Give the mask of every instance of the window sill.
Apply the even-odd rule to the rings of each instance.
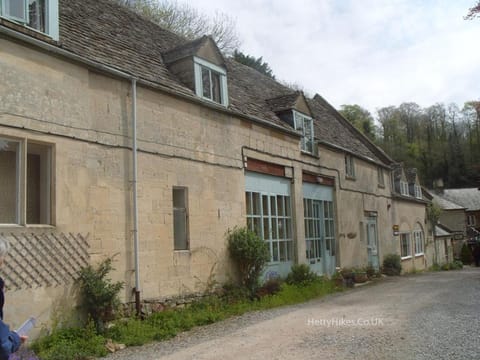
[[[301,150],[301,155],[307,156],[315,159],[319,159],[319,155],[317,154],[311,153],[307,151],[303,150]]]
[[[422,252],[422,253],[415,254],[416,259],[418,257],[422,257],[426,255]]]
[[[173,249],[174,253],[181,254],[190,253],[190,249],[174,249],[174,251]]]
[[[412,259],[412,257],[410,254],[409,256],[401,257],[401,261]]]
[[[0,16],[0,24],[6,27],[37,39],[57,46],[59,42],[54,39],[49,35],[35,29],[31,28],[24,24],[2,16]]]
[[[385,189],[385,185],[379,184],[378,183],[378,188],[380,188]]]
[[[0,228],[12,228],[16,229],[27,228],[44,228],[53,229],[57,228],[53,225],[43,224],[28,224],[24,225],[16,224],[0,224]]]
[[[352,181],[356,181],[356,177],[354,176],[349,175],[345,175],[345,179],[348,180]]]

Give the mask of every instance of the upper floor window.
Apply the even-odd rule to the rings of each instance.
[[[311,118],[296,111],[294,111],[294,117],[295,129],[301,131],[302,133],[301,147],[302,151],[308,152],[309,153],[313,153],[314,148],[313,143],[314,145],[314,137],[313,122],[312,118]]]
[[[418,185],[414,185],[414,187],[415,197],[419,199],[422,199],[422,191],[420,186]]]
[[[0,224],[51,224],[52,202],[52,154],[53,150],[52,146],[23,140],[0,138]]]
[[[351,178],[355,178],[355,165],[353,156],[352,156],[348,154],[346,155],[345,156],[345,166],[346,176]]]
[[[58,40],[58,0],[0,0],[0,15],[8,19],[22,24],[27,27],[46,34],[56,40]]]
[[[404,181],[400,181],[400,191],[401,195],[408,196],[409,196],[409,192],[408,183]]]
[[[385,186],[384,173],[383,168],[379,167],[377,169],[378,184],[380,187],[384,187]]]
[[[228,107],[228,96],[226,72],[223,68],[202,59],[194,57],[195,75],[195,88],[197,96]]]

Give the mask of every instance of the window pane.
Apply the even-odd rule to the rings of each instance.
[[[46,31],[45,26],[45,11],[46,9],[45,4],[45,0],[29,0],[29,22],[28,26],[29,26],[39,31],[44,32]]]
[[[212,81],[212,99],[216,102],[221,103],[221,79],[219,74],[212,71],[211,73]]]
[[[280,219],[278,220],[279,232],[279,239],[285,239],[285,219]]]
[[[263,239],[269,239],[270,237],[270,231],[269,220],[268,218],[264,218],[263,221],[263,235],[264,233]]]
[[[271,212],[272,216],[276,216],[277,214],[276,207],[275,196],[271,196],[270,198]]]
[[[272,218],[272,239],[278,239],[278,234],[277,230],[278,226],[277,222],[277,218]]]
[[[13,17],[20,20],[24,20],[26,15],[25,10],[25,2],[22,0],[5,0],[5,12],[7,16]]]
[[[278,252],[279,251],[278,246],[278,242],[274,241],[272,244],[273,247],[272,252],[273,257],[273,261],[279,261],[279,257]]]
[[[17,212],[18,214],[18,181],[19,147],[19,143],[0,138],[0,223],[18,223]]]
[[[188,249],[187,239],[187,235],[186,226],[187,226],[186,219],[186,211],[183,209],[174,209],[174,250],[184,250]]]
[[[202,81],[203,97],[205,97],[209,99],[212,99],[211,89],[210,74],[210,70],[206,68],[202,67]]]
[[[280,257],[280,261],[286,261],[287,259],[287,254],[286,245],[287,243],[283,241],[279,242]]]
[[[260,194],[258,193],[252,193],[252,198],[253,214],[256,215],[261,215],[260,198]]]
[[[173,207],[176,208],[182,208],[182,209],[186,207],[186,202],[185,193],[186,193],[185,189],[181,188],[174,188],[173,191]]]
[[[277,196],[277,206],[278,216],[283,216],[285,215],[284,202],[284,197],[282,196]]]
[[[263,213],[264,216],[268,216],[269,212],[269,205],[268,196],[266,195],[262,195],[262,199]]]

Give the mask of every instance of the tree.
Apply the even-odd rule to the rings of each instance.
[[[238,62],[255,69],[261,73],[275,80],[275,77],[268,63],[263,61],[263,57],[256,58],[253,56],[245,54],[238,50],[235,50],[233,54],[233,58]]]
[[[465,18],[465,19],[470,20],[475,18],[476,17],[480,17],[480,0],[477,0],[477,3],[471,8],[470,8],[468,13]]]
[[[126,6],[165,29],[169,30],[189,40],[193,40],[204,35],[211,35],[219,48],[223,53],[229,55],[240,46],[240,40],[237,33],[235,19],[224,13],[216,12],[214,16],[210,17],[202,13],[187,3],[180,3],[174,0],[113,0],[122,5]]]
[[[339,111],[345,119],[346,119],[360,131],[370,139],[375,141],[375,128],[374,121],[373,117],[369,111],[361,107],[360,105],[355,104],[353,105],[341,105],[341,109]]]

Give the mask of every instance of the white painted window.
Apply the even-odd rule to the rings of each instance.
[[[314,137],[313,120],[309,117],[294,110],[294,115],[295,129],[302,132],[301,146],[301,150],[309,153],[313,153],[314,149]]]
[[[52,198],[52,146],[28,141],[0,137],[0,224],[16,224],[20,225],[29,224],[52,224],[51,214]]]
[[[270,254],[270,262],[283,262],[292,261],[293,257],[292,219],[291,204],[290,196],[259,192],[247,191],[246,195],[247,227],[267,242]]]
[[[385,187],[384,172],[382,167],[378,167],[377,170],[378,185],[381,187]]]
[[[27,27],[45,34],[51,37],[55,40],[58,40],[59,36],[58,11],[58,0],[0,0],[1,4],[0,9],[0,15],[12,21],[18,22]]]
[[[421,186],[417,185],[414,185],[414,187],[415,197],[419,199],[422,199],[422,193]]]
[[[476,226],[476,220],[475,215],[467,215],[467,226]]]
[[[404,258],[411,257],[411,249],[410,234],[408,233],[400,233],[400,241],[401,253],[401,257]]]
[[[183,187],[173,187],[173,220],[174,246],[174,250],[189,250],[189,237],[188,214],[188,195],[187,188]]]
[[[422,255],[424,252],[424,238],[423,231],[421,230],[414,230],[413,233],[414,242],[415,250],[415,255]]]
[[[226,72],[224,68],[218,66],[202,59],[194,57],[195,77],[195,89],[197,96],[210,101],[226,106],[228,106],[228,93]]]
[[[400,181],[400,189],[401,195],[405,196],[409,196],[409,190],[408,183],[404,181]]]
[[[345,157],[345,166],[346,176],[351,178],[355,178],[355,165],[353,156],[346,154]]]

